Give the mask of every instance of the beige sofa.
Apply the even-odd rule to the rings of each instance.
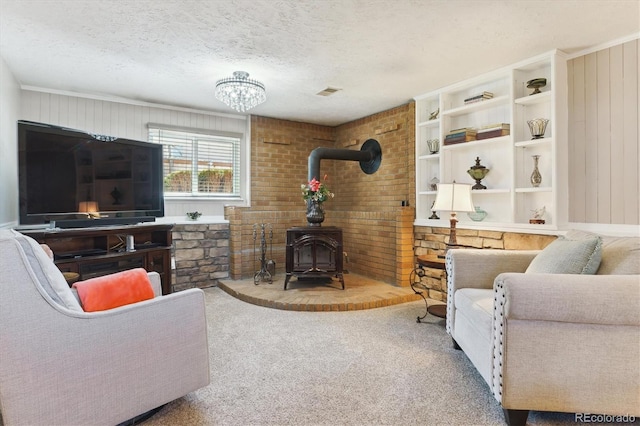
[[[453,338],[455,348],[462,349],[481,375],[502,407],[508,424],[525,424],[530,410],[640,417],[640,237],[621,238],[601,237],[601,261],[595,275],[540,273],[526,272],[531,263],[542,251],[476,250],[451,250],[447,256],[448,292],[446,330]],[[577,240],[594,236],[574,230],[567,235],[568,239]],[[556,259],[564,261],[563,254]]]
[[[0,230],[0,371],[0,411],[3,425],[115,425],[129,420],[209,384],[209,359],[204,297],[202,290],[192,289],[98,312],[84,312],[61,273],[34,240],[11,230]],[[150,278],[157,294],[159,290],[159,276],[152,271]]]

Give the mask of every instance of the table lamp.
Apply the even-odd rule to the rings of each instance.
[[[437,255],[443,259],[450,247],[457,244],[456,234],[457,212],[470,212],[475,211],[471,194],[471,185],[465,184],[454,183],[439,183],[435,202],[432,208],[435,211],[450,211],[450,230],[449,241],[444,255]]]
[[[86,213],[88,218],[100,217],[100,216],[98,212],[98,203],[95,201],[83,201],[79,202],[79,207],[78,211],[82,213]]]

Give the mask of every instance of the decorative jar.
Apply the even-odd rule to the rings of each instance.
[[[475,206],[475,210],[474,212],[470,212],[468,213],[468,217],[474,221],[481,221],[485,219],[487,217],[488,213],[484,210],[479,207],[480,206]]]
[[[542,177],[538,167],[538,163],[539,161],[540,155],[533,155],[532,157],[534,161],[534,168],[530,178],[530,181],[533,187],[539,187],[542,181]]]
[[[549,120],[544,118],[536,118],[538,119],[528,120],[527,122],[532,136],[532,140],[539,139],[543,138],[546,131],[547,124],[549,123]]]
[[[322,203],[312,199],[308,199],[308,206],[306,216],[307,221],[309,226],[321,226],[321,224],[324,220],[325,216],[323,208]]]
[[[483,165],[480,164],[480,160],[478,156],[475,161],[475,165],[471,167],[467,172],[477,183],[471,188],[475,190],[486,189],[488,188],[485,185],[481,184],[481,180],[485,178],[489,171],[490,170]]]
[[[435,154],[439,152],[439,139],[435,138],[436,139],[431,139],[427,140],[427,142],[428,148],[431,154]]]

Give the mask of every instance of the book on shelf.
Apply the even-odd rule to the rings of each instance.
[[[478,99],[465,100],[464,103],[466,105],[481,102],[488,100],[490,98],[476,98]]]
[[[454,129],[449,131],[447,135],[447,136],[452,135],[468,134],[475,135],[477,131],[475,128],[461,128],[457,129]]]
[[[478,95],[477,95],[464,99],[464,103],[466,104],[485,100],[493,98],[493,93],[485,91]]]
[[[445,136],[445,140],[454,138],[470,136],[474,136],[476,135],[475,131],[474,133],[462,132],[458,132],[456,133],[451,133]]]
[[[495,124],[491,124],[483,126],[479,129],[478,128],[478,132],[482,132],[499,129],[510,129],[510,124],[508,123],[493,123]]]
[[[505,136],[510,134],[510,129],[503,129],[499,128],[497,129],[493,129],[486,131],[479,131],[476,136],[476,139],[479,140],[487,139],[496,137]]]
[[[463,136],[450,137],[446,137],[444,141],[444,145],[448,145],[471,141],[476,140],[476,139],[475,135],[461,135]]]

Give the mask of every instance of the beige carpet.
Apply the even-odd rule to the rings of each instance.
[[[504,425],[502,411],[486,385],[462,352],[453,349],[442,319],[430,317],[425,325],[416,323],[415,318],[424,313],[424,303],[420,301],[373,309],[347,312],[303,312],[272,309],[243,302],[216,288],[205,289],[206,295],[212,383],[208,386],[170,403],[144,424],[148,426],[163,425],[461,425]],[[571,414],[532,412],[529,418],[530,425],[576,425]]]

